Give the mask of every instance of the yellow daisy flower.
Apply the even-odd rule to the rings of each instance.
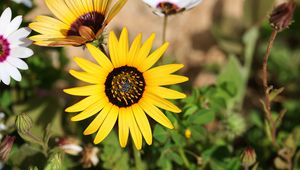
[[[130,48],[128,46],[128,33],[125,27],[121,33],[119,42],[113,31],[109,35],[109,47],[110,59],[102,52],[91,44],[87,44],[87,48],[93,57],[98,62],[96,64],[85,59],[76,57],[75,62],[82,68],[83,72],[70,70],[71,75],[80,80],[92,84],[87,86],[65,89],[64,92],[75,96],[88,96],[77,103],[66,109],[66,112],[82,112],[71,118],[72,121],[80,121],[88,118],[96,114],[98,114],[84,132],[84,135],[89,135],[97,132],[94,141],[95,144],[100,143],[110,132],[118,119],[119,135],[119,140],[121,147],[125,147],[127,143],[129,132],[137,149],[141,149],[142,145],[142,135],[148,145],[152,145],[152,132],[146,114],[159,123],[168,128],[172,129],[173,125],[170,121],[159,108],[178,113],[182,111],[167,99],[175,99],[186,98],[185,94],[161,86],[171,85],[188,81],[187,77],[172,74],[184,66],[181,64],[170,64],[151,68],[160,58],[166,50],[169,44],[165,43],[160,47],[150,54],[155,35],[153,34],[146,40],[144,44],[141,43],[142,37],[140,33],[134,40]]]
[[[41,35],[36,35],[29,38],[36,44],[42,46],[61,46],[68,45],[79,46],[92,41],[100,38],[105,27],[112,19],[121,9],[125,4],[128,0],[118,0],[109,11],[112,1],[113,0],[45,0],[48,7],[51,11],[58,19],[46,16],[36,16],[36,22],[29,24],[29,27],[39,33]]]

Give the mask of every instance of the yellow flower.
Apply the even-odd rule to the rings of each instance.
[[[29,27],[39,33],[41,35],[36,35],[29,38],[36,44],[42,46],[61,46],[68,45],[79,46],[92,41],[100,38],[105,27],[112,19],[121,9],[125,4],[128,0],[118,0],[113,7],[109,11],[112,1],[113,0],[45,0],[48,7],[51,11],[58,19],[46,16],[36,16],[36,22],[29,24]]]
[[[134,40],[130,48],[128,44],[128,33],[125,27],[121,33],[119,42],[113,31],[109,35],[109,47],[110,59],[102,52],[91,44],[87,44],[87,48],[97,62],[96,64],[85,59],[76,57],[75,62],[82,68],[83,72],[70,70],[71,75],[80,80],[92,84],[86,86],[67,89],[63,91],[74,96],[89,96],[66,109],[66,112],[82,112],[72,118],[71,121],[80,121],[88,118],[96,114],[98,114],[84,132],[84,135],[89,135],[97,132],[94,141],[95,144],[100,143],[110,132],[118,119],[119,135],[119,140],[121,147],[125,147],[127,143],[129,132],[137,149],[141,149],[142,145],[142,135],[148,145],[152,145],[152,134],[150,125],[146,114],[154,120],[168,128],[172,129],[173,125],[170,121],[159,108],[178,113],[182,111],[167,99],[175,99],[186,98],[185,94],[161,86],[171,85],[188,81],[187,77],[172,74],[184,66],[181,64],[170,64],[151,68],[160,58],[166,50],[169,44],[165,43],[160,47],[150,54],[155,35],[153,34],[146,40],[144,44],[141,43],[142,37],[140,33]]]

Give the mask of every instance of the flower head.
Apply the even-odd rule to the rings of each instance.
[[[22,28],[18,29],[22,21],[22,16],[17,16],[11,21],[12,13],[10,8],[6,8],[0,17],[0,83],[1,81],[8,86],[10,83],[10,77],[17,81],[21,81],[21,75],[18,69],[24,70],[28,69],[28,65],[21,59],[23,58],[27,58],[33,55],[33,51],[27,47],[32,43],[25,38],[30,34],[30,30],[27,28]]]
[[[110,11],[112,0],[49,0],[45,0],[48,7],[51,11],[58,19],[46,16],[36,16],[36,22],[31,23],[29,27],[41,34],[30,37],[31,40],[35,41],[34,43],[38,45],[45,46],[61,46],[68,45],[79,46],[97,39],[100,39],[105,27],[113,18],[120,10],[125,4],[128,0],[118,0],[114,5]]]
[[[202,0],[142,0],[146,3],[153,8],[155,13],[161,16],[168,15],[170,15],[178,13],[192,8],[202,2]]]
[[[250,147],[246,147],[248,148],[245,148],[241,156],[241,161],[243,166],[245,167],[249,167],[253,165],[256,161],[256,154],[254,149]]]
[[[271,25],[273,28],[274,29],[278,31],[281,31],[289,27],[292,22],[293,17],[295,8],[295,5],[293,1],[289,1],[289,2],[284,3],[278,6],[272,11],[269,21]]]
[[[85,71],[81,72],[70,69],[70,74],[82,81],[92,84],[86,86],[67,89],[63,90],[67,93],[76,96],[87,96],[86,98],[66,109],[67,112],[82,112],[72,118],[72,121],[79,121],[90,117],[96,114],[98,114],[84,132],[85,136],[98,132],[94,140],[95,144],[99,143],[109,134],[117,120],[119,129],[119,141],[122,148],[127,145],[128,136],[130,131],[134,143],[138,150],[142,148],[142,135],[145,139],[147,144],[152,144],[152,132],[146,114],[164,126],[172,129],[173,125],[158,107],[170,111],[178,113],[182,111],[178,107],[165,99],[176,99],[185,98],[185,94],[161,86],[171,85],[188,81],[187,77],[172,74],[184,66],[181,64],[172,64],[151,68],[161,57],[168,47],[167,42],[149,55],[155,36],[153,33],[144,44],[141,43],[142,35],[140,34],[136,37],[129,50],[128,39],[128,33],[126,28],[124,28],[118,40],[112,31],[109,35],[109,45],[110,59],[102,52],[97,48],[89,44],[87,46],[89,51],[97,62],[97,64],[82,58],[74,58],[75,62]]]

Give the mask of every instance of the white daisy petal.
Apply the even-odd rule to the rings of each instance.
[[[22,16],[18,16],[16,17],[11,21],[9,25],[8,24],[6,30],[3,35],[6,39],[11,33],[12,33],[16,31],[17,31],[17,30],[20,26],[22,22]]]
[[[176,11],[181,12],[181,11],[190,9],[194,7],[203,1],[201,0],[143,0],[143,1],[154,9],[154,13],[160,15],[158,16],[170,15],[176,13]],[[175,6],[174,11],[169,13],[165,14],[165,11],[159,7],[160,2],[161,3],[169,3]]]
[[[0,63],[0,81],[7,85],[9,85],[11,81],[11,78],[17,81],[21,81],[22,77],[20,71],[17,69],[28,70],[28,65],[20,58],[27,58],[33,55],[33,51],[31,49],[27,48],[32,42],[26,38],[30,34],[31,30],[28,28],[19,28],[22,22],[22,16],[17,16],[11,20],[12,16],[12,12],[10,8],[6,8],[4,12],[0,15],[0,24],[1,50],[4,50],[3,54],[6,56],[2,56]]]
[[[19,45],[22,40],[28,36],[31,32],[32,31],[28,28],[20,28],[20,29],[9,35],[9,37],[7,38],[11,45],[11,46],[15,45]]]
[[[12,57],[8,57],[7,60],[8,63],[22,70],[27,70],[28,68],[28,66],[25,62],[18,58]]]
[[[8,24],[10,23],[11,19],[12,13],[10,8],[6,8],[2,14],[0,18],[0,26],[1,24],[0,29],[0,35],[2,35],[6,30]]]
[[[156,0],[143,0],[143,1],[153,8],[156,8],[158,6],[156,5],[160,3],[160,1]]]
[[[10,83],[10,77],[6,70],[6,66],[7,64],[6,62],[2,62],[1,64],[0,62],[0,78],[3,83],[7,85],[11,84]]]
[[[31,49],[24,47],[17,47],[12,49],[11,50],[11,55],[10,55],[11,57],[20,58],[27,58],[33,55],[33,51]]]
[[[17,81],[21,81],[21,75],[18,69],[15,67],[11,65],[7,64],[6,67],[7,71],[13,79]]]

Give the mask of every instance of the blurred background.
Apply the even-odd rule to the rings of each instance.
[[[49,143],[49,153],[56,153],[54,149],[62,145],[60,141],[65,141],[86,148],[99,148],[95,154],[101,161],[95,165],[85,166],[84,152],[72,157],[65,151],[61,159],[54,159],[62,164],[62,169],[125,169],[207,169],[220,170],[224,169],[233,170],[244,169],[245,155],[253,159],[253,149],[256,154],[256,159],[249,169],[300,169],[300,121],[299,117],[300,109],[300,15],[299,0],[295,0],[296,6],[293,22],[289,28],[279,33],[275,41],[269,60],[269,84],[276,89],[284,87],[284,91],[278,95],[272,104],[272,114],[275,120],[282,111],[286,111],[285,116],[277,126],[276,147],[272,145],[268,122],[265,118],[263,108],[260,100],[264,98],[264,93],[261,81],[262,76],[262,62],[272,30],[268,21],[270,13],[275,6],[287,1],[283,0],[204,0],[201,4],[190,10],[169,17],[166,40],[171,43],[166,55],[165,63],[183,63],[186,67],[179,73],[189,77],[190,81],[182,86],[175,86],[171,88],[185,91],[189,98],[174,102],[183,109],[183,113],[176,115],[166,112],[167,115],[175,125],[175,130],[168,130],[156,124],[152,125],[154,141],[152,146],[144,145],[142,151],[138,152],[130,145],[125,150],[119,147],[116,130],[101,145],[91,146],[92,136],[82,136],[83,129],[89,124],[90,120],[77,123],[68,121],[72,115],[64,112],[64,108],[77,101],[64,94],[61,89],[74,86],[78,83],[68,73],[68,69],[77,67],[71,59],[76,56],[83,57],[89,57],[88,53],[82,48],[71,47],[61,48],[50,48],[31,46],[35,50],[35,55],[27,60],[30,66],[30,70],[22,71],[23,79],[21,83],[13,83],[10,87],[0,84],[0,111],[7,115],[2,121],[8,128],[3,134],[12,134],[18,137],[11,157],[4,168],[11,169],[26,169],[36,167],[43,170],[53,160],[53,156],[46,157],[17,134],[14,127],[14,121],[17,114],[25,112],[34,120],[33,131],[37,134],[43,134],[48,124],[52,125],[51,131],[53,134]],[[124,26],[128,28],[131,41],[138,33],[142,32],[144,41],[152,32],[157,34],[153,50],[162,44],[162,29],[163,18],[152,13],[152,9],[139,0],[130,0],[107,27],[107,31],[113,30],[118,34]],[[0,0],[0,12],[9,6],[13,9],[13,15],[24,15],[24,27],[34,20],[35,16],[42,14],[51,15],[43,0],[34,0],[34,6],[29,8],[9,0]],[[32,159],[38,157],[43,161],[39,161]]]

